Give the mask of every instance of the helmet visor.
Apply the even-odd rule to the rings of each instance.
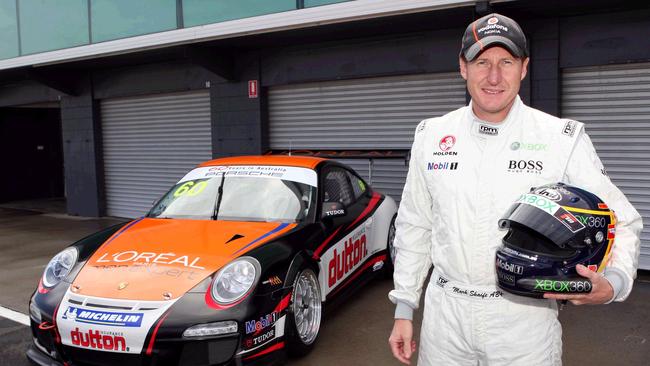
[[[513,204],[499,222],[500,228],[506,228],[510,227],[510,223],[513,222],[533,230],[549,240],[560,248],[564,248],[566,244],[573,244],[571,240],[578,232],[586,228],[575,216],[565,209],[559,204],[545,197],[534,194],[524,194]]]

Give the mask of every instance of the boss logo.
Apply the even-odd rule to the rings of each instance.
[[[530,171],[541,172],[543,169],[543,161],[525,160],[509,160],[508,170]]]

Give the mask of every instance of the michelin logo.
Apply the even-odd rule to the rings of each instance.
[[[106,312],[81,309],[74,307],[68,307],[68,308],[62,318],[78,322],[92,324],[128,327],[140,327],[143,319],[143,313],[126,313]]]

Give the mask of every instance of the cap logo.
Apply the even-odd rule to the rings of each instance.
[[[494,17],[493,17],[489,19],[488,19],[487,23],[491,25],[494,24],[498,23],[498,18]]]

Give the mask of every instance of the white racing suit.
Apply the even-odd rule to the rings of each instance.
[[[411,319],[413,310],[418,307],[423,283],[432,264],[435,268],[425,294],[424,317],[420,338],[419,365],[561,365],[561,327],[557,319],[557,301],[522,297],[500,292],[496,284],[495,252],[506,232],[498,229],[497,222],[519,195],[546,183],[563,182],[583,188],[599,196],[617,214],[616,237],[610,261],[604,273],[614,289],[614,300],[622,301],[629,295],[636,273],[642,225],[641,218],[619,189],[611,183],[581,123],[557,118],[526,106],[517,98],[507,118],[500,125],[479,121],[471,111],[471,104],[441,117],[422,121],[416,129],[408,174],[396,222],[397,229],[395,243],[397,253],[394,276],[395,289],[388,295],[397,306],[395,318]]]

